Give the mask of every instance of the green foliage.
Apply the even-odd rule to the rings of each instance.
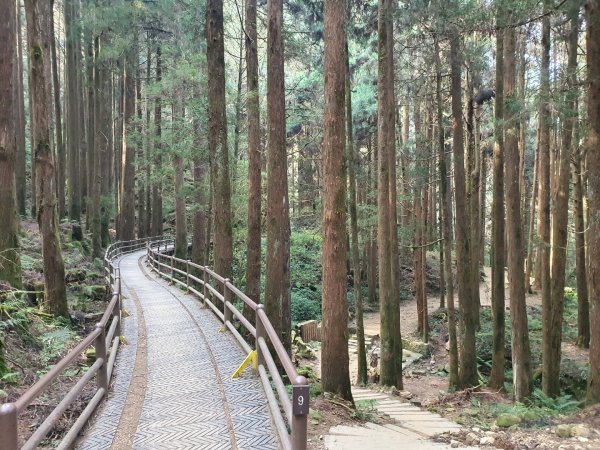
[[[568,414],[573,413],[579,410],[583,403],[574,399],[572,395],[564,395],[554,398],[548,397],[540,389],[535,389],[532,395],[531,401],[533,405],[537,406],[546,410],[554,412],[557,414]]]
[[[365,421],[372,421],[377,411],[377,400],[371,399],[361,400],[357,401],[355,409],[351,412],[351,416],[359,419]]]
[[[306,320],[317,319],[321,318],[322,276],[322,265],[321,261],[322,247],[322,239],[321,235],[310,231],[303,230],[292,232],[290,253],[291,279],[291,309],[293,322],[300,322]]]
[[[56,359],[64,350],[73,339],[75,337],[75,333],[67,326],[63,324],[57,323],[52,330],[39,336],[39,340],[42,345],[42,350],[40,356],[44,364],[47,364]]]

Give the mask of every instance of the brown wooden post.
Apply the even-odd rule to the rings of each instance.
[[[307,417],[309,410],[309,385],[307,379],[302,376],[298,376],[292,388],[292,419],[291,424],[292,450],[306,450],[307,446]]]
[[[207,299],[208,291],[207,285],[209,278],[208,272],[206,268],[206,266],[204,266],[203,269],[203,278],[204,282],[203,287],[203,301],[204,303]]]
[[[0,406],[0,448],[4,450],[18,450],[18,427],[17,416],[18,412],[15,403],[7,403]]]
[[[174,280],[174,256],[172,255],[170,255],[171,267],[171,281],[173,284]]]
[[[190,261],[188,258],[186,261],[186,288],[189,293],[190,287],[190,271],[189,267]]]
[[[116,271],[117,274],[115,290],[117,295],[117,301],[115,306],[116,310],[114,313],[115,316],[118,316],[118,320],[116,330],[116,335],[120,336],[121,332],[121,318],[122,304],[121,287],[121,283],[120,268],[117,268]]]
[[[96,359],[102,358],[103,362],[97,374],[97,384],[98,388],[108,389],[108,379],[106,355],[106,335],[104,326],[100,323],[96,324],[96,328],[101,330],[101,332],[95,340],[94,344],[96,353]]]
[[[260,316],[261,310],[264,314],[264,304],[258,304],[255,313],[255,323],[256,333],[255,350],[257,354],[257,361],[258,365],[264,365],[264,360],[261,349],[259,345],[259,338],[265,338],[266,334],[265,328]]]
[[[231,310],[227,305],[228,303],[231,304],[232,294],[228,286],[229,282],[230,284],[230,279],[225,279],[223,283],[223,293],[224,297],[223,301],[224,311],[224,322],[225,324],[228,320],[231,324],[233,318],[233,314]]]

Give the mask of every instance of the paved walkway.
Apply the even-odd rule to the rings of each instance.
[[[395,397],[382,393],[359,387],[353,387],[352,391],[355,402],[372,401],[375,409],[388,415],[394,420],[394,424],[379,425],[368,423],[364,426],[337,426],[330,429],[329,434],[324,437],[324,444],[327,449],[336,450],[360,450],[369,449],[373,450],[403,448],[414,450],[440,450],[451,449],[450,445],[433,442],[431,438],[436,434],[461,430],[460,426],[440,416],[421,409],[416,406],[402,401]],[[475,450],[475,447],[457,447],[464,450]]]
[[[240,378],[232,380],[231,375],[246,355],[229,333],[220,331],[222,325],[209,309],[202,308],[197,300],[151,275],[142,260],[144,252],[137,252],[121,258],[120,263],[124,297],[124,307],[130,315],[123,320],[122,333],[127,341],[118,354],[112,389],[89,429],[77,445],[78,449],[200,449],[277,449],[278,443],[260,380],[247,370]]]

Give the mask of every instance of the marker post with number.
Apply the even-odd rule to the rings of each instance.
[[[294,450],[306,450],[307,424],[307,416],[309,412],[309,386],[307,380],[301,376],[296,379],[296,384],[293,385],[292,390],[292,435],[293,441],[292,445]]]

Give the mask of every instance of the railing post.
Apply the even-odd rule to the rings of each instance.
[[[224,324],[228,321],[231,323],[232,322],[233,314],[230,308],[226,305],[231,302],[232,293],[231,292],[227,285],[230,281],[229,279],[225,279],[223,283],[223,296],[224,318]]]
[[[203,269],[203,278],[204,282],[203,287],[203,302],[204,304],[207,300],[208,290],[207,285],[209,278],[208,272],[206,266],[204,266]]]
[[[114,313],[115,316],[118,316],[118,320],[116,330],[116,335],[119,336],[121,335],[121,316],[122,306],[121,301],[122,303],[121,290],[121,285],[120,268],[117,268],[117,274],[115,290],[117,297],[117,301],[115,306],[116,310]]]
[[[4,450],[18,450],[18,427],[17,416],[18,412],[15,403],[6,403],[1,405],[0,406],[0,448]]]
[[[174,256],[172,255],[170,255],[171,267],[170,266],[171,272],[171,281],[173,284],[174,280]]]
[[[97,374],[97,384],[98,388],[108,389],[108,375],[107,371],[106,350],[106,342],[105,344],[106,335],[105,328],[101,323],[97,323],[96,328],[101,330],[100,334],[96,338],[94,343],[96,355],[96,359],[102,358],[103,362]]]
[[[309,410],[309,385],[305,377],[299,375],[296,379],[292,388],[292,419],[291,424],[292,450],[306,450],[307,446],[307,417]]]
[[[186,261],[186,288],[189,293],[190,287],[190,269],[189,267],[190,261],[188,258]]]
[[[266,329],[265,331],[264,325],[262,321],[260,312],[262,311],[264,313],[264,304],[258,304],[255,313],[255,327],[256,331],[255,350],[257,354],[257,365],[264,365],[264,360],[261,349],[259,343],[259,338],[265,338],[266,334]]]

